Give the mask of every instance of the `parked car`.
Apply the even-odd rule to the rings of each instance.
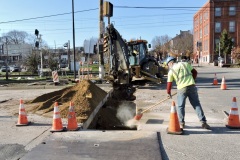
[[[6,72],[8,70],[9,73],[10,71],[10,67],[8,66],[9,67],[3,66],[1,68],[1,72]]]
[[[17,66],[12,66],[11,68],[10,66],[10,71],[13,72],[20,72],[21,70],[21,68]]]

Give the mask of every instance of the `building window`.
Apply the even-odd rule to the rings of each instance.
[[[204,20],[207,20],[208,18],[208,11],[204,12]]]
[[[199,33],[199,37],[201,40],[202,36],[202,29],[200,29]]]
[[[221,31],[221,23],[220,22],[216,22],[215,25],[215,33],[220,33]]]
[[[219,7],[215,8],[215,16],[218,17],[216,16],[221,16],[221,9],[222,8]]]
[[[196,41],[197,41],[199,36],[198,37],[198,32],[196,31],[194,35]]]
[[[207,24],[204,28],[204,35],[207,35],[208,33],[208,26]]]
[[[229,32],[235,32],[235,21],[230,21],[229,24]]]
[[[232,16],[236,15],[236,7],[234,6],[230,6],[229,9],[229,15]]]
[[[203,51],[207,51],[209,47],[208,44],[208,40],[205,40],[204,43],[203,47]]]
[[[198,20],[195,20],[195,27],[197,27],[199,23],[198,24]]]

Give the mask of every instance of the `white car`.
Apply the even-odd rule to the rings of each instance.
[[[10,67],[10,71],[13,72],[20,72],[21,70],[21,68],[16,66],[12,66],[14,67]]]
[[[10,72],[10,67],[2,66],[1,68],[1,72],[6,72],[6,71]]]

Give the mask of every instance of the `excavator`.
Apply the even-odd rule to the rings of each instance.
[[[106,78],[111,81],[115,90],[120,90],[122,93],[122,95],[128,97],[127,99],[134,99],[133,93],[135,90],[132,83],[133,80],[141,79],[145,79],[155,81],[155,82],[160,81],[161,73],[161,68],[158,63],[156,59],[148,54],[147,41],[145,40],[138,40],[126,42],[112,24],[110,24],[106,27],[106,31],[104,35],[104,55],[108,57],[109,63],[107,69],[108,75]]]
[[[127,43],[128,47],[130,64],[131,68],[131,73],[133,74],[133,78],[132,81],[137,80],[147,80],[152,81],[157,83],[161,83],[161,77],[162,79],[161,71],[162,73],[162,68],[159,64],[156,58],[150,55],[147,49],[151,47],[150,43],[148,46],[147,44],[149,43],[145,40],[140,40],[142,39],[138,40],[131,40],[128,42]]]

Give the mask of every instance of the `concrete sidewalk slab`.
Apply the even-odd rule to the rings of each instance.
[[[69,159],[73,160],[80,159],[88,159],[107,160],[105,159],[114,160],[123,160],[121,159],[134,160],[139,159],[144,160],[155,159],[162,160],[161,156],[160,145],[158,136],[156,132],[134,131],[88,131],[83,130],[75,132],[70,132],[54,133],[49,137],[41,144],[36,147],[22,158],[20,159],[23,160],[56,159]]]

